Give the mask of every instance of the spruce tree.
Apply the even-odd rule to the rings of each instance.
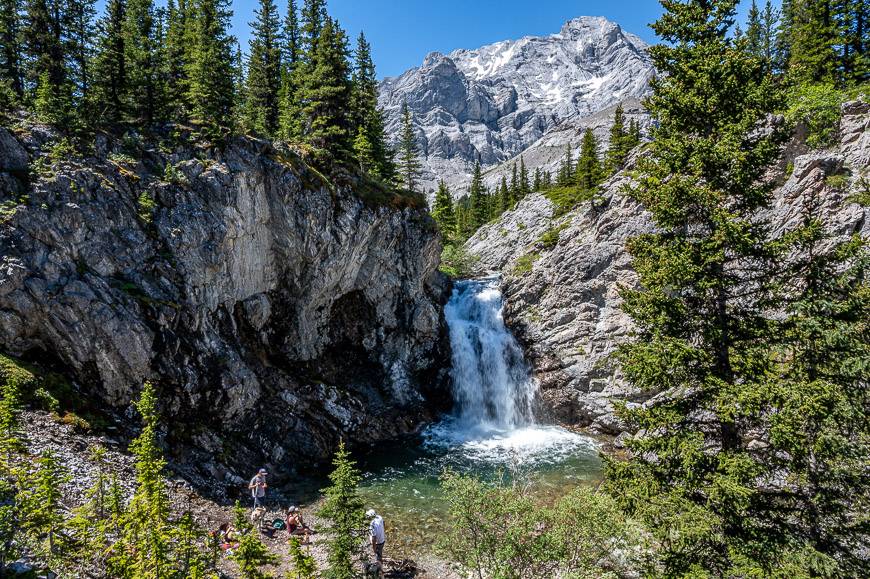
[[[19,502],[25,529],[31,537],[41,558],[54,566],[60,561],[62,554],[59,548],[57,537],[64,527],[65,520],[61,509],[62,505],[61,501],[62,497],[61,486],[71,479],[52,452],[48,451],[36,459],[36,472],[26,480]]]
[[[186,100],[190,103],[193,120],[200,124],[207,135],[217,137],[224,135],[234,127],[236,108],[236,71],[233,49],[236,40],[227,33],[231,12],[228,8],[227,0],[197,0],[193,54],[191,58],[189,77],[189,90]]]
[[[509,183],[510,204],[513,205],[519,200],[520,196],[520,189],[519,174],[518,169],[515,162],[512,166],[510,185]]]
[[[285,140],[298,140],[301,134],[300,118],[301,114],[297,98],[297,93],[303,66],[303,50],[298,11],[295,0],[289,0],[283,28],[283,47],[279,115],[279,137]]]
[[[761,178],[778,155],[785,136],[783,130],[757,131],[781,102],[777,88],[761,61],[733,43],[727,33],[733,26],[737,0],[696,1],[666,4],[666,12],[653,27],[664,43],[650,50],[659,74],[646,104],[656,122],[648,157],[640,160],[641,179],[631,194],[651,213],[657,232],[633,238],[628,245],[642,289],[623,291],[624,309],[638,325],[636,339],[619,349],[618,358],[627,379],[642,392],[666,391],[646,407],[622,411],[622,416],[644,433],[630,443],[631,457],[627,462],[607,461],[608,488],[624,507],[645,521],[659,542],[659,561],[663,575],[769,576],[789,543],[788,537],[768,532],[769,508],[776,508],[760,482],[772,472],[747,449],[750,432],[764,427],[764,418],[754,413],[753,397],[771,380],[773,358],[765,347],[770,328],[767,306],[774,295],[771,279],[778,257],[759,212],[769,203],[771,184]]]
[[[604,175],[597,149],[597,140],[591,128],[587,128],[583,137],[580,154],[577,162],[575,176],[575,184],[583,191],[594,191],[603,179]],[[625,146],[621,142],[620,147]]]
[[[378,84],[370,46],[362,31],[358,38],[355,54],[355,64],[352,82],[353,88],[351,98],[352,125],[355,129],[360,147],[354,146],[356,155],[363,169],[387,184],[395,179],[395,164],[392,153],[386,143],[385,125],[382,111],[378,107]]]
[[[296,0],[288,0],[287,11],[284,21],[282,39],[283,44],[282,49],[282,62],[285,68],[282,74],[289,74],[295,66],[301,59],[301,54],[302,48],[301,41],[298,9]]]
[[[362,478],[342,440],[339,445],[333,460],[334,471],[328,476],[332,485],[320,491],[326,496],[319,514],[330,522],[328,530],[328,568],[323,574],[326,579],[352,579],[356,576],[353,567],[353,557],[359,545],[359,537],[364,525],[364,504],[358,493],[358,485]]]
[[[501,212],[505,212],[513,208],[513,203],[507,181],[506,176],[502,175],[501,181],[498,190],[498,194],[500,201]]]
[[[487,193],[483,181],[481,165],[479,159],[475,164],[469,191],[469,195],[472,224],[475,231],[489,220],[489,212],[486,199]]]
[[[630,151],[631,139],[630,135],[625,126],[625,119],[624,110],[620,102],[615,111],[613,123],[610,130],[610,139],[605,157],[604,168],[607,174],[613,174],[623,168],[627,156]]]
[[[270,576],[262,570],[265,566],[277,564],[278,560],[259,539],[259,532],[250,521],[244,508],[237,501],[233,510],[234,518],[234,526],[238,534],[238,545],[228,557],[238,565],[242,579],[264,579]]]
[[[119,122],[126,117],[128,86],[124,26],[126,19],[126,0],[107,0],[105,16],[97,23],[98,40],[94,65],[93,107],[96,118],[110,124]]]
[[[542,172],[539,167],[535,169],[532,186],[532,190],[535,192],[541,192],[543,184],[542,177]]]
[[[196,14],[193,9],[195,0],[178,0],[177,5],[174,0],[169,0],[166,7],[167,20],[163,56],[162,71],[165,81],[165,109],[169,118],[178,121],[186,120],[190,109],[187,100],[190,89],[189,74],[191,70],[196,36]]]
[[[569,143],[566,147],[566,152],[560,165],[557,173],[556,184],[561,187],[570,185],[574,180],[574,175],[575,169],[571,146]]]
[[[153,0],[127,0],[123,31],[127,81],[128,85],[128,112],[131,122],[142,127],[150,126],[156,120],[157,106],[162,100],[159,65],[157,55],[155,13]]]
[[[109,571],[118,578],[158,579],[167,575],[170,571],[172,563],[169,517],[169,502],[164,475],[165,460],[158,442],[158,428],[159,422],[156,391],[150,383],[145,383],[138,401],[135,405],[142,419],[143,430],[130,446],[130,451],[135,458],[136,488],[128,509],[120,520],[121,534],[113,549],[113,554],[109,561]]]
[[[333,159],[346,159],[350,157],[353,146],[353,136],[350,132],[351,127],[349,115],[351,86],[350,85],[347,40],[344,32],[333,19],[327,17],[316,44],[316,50],[313,56],[313,67],[307,72],[300,89],[300,100],[304,103],[302,109],[304,140],[314,147],[319,161],[323,162]]]
[[[316,560],[309,554],[304,551],[298,537],[292,536],[289,542],[289,558],[293,566],[292,574],[288,575],[288,579],[315,579],[317,571]]]
[[[310,62],[315,60],[316,46],[328,17],[326,6],[326,0],[304,0],[301,12],[301,31],[302,50],[306,59]]]
[[[786,32],[789,36],[789,54],[788,71],[791,78],[797,82],[806,83],[828,83],[838,81],[839,73],[836,47],[838,40],[838,29],[832,0],[797,0],[790,3],[790,29]]]
[[[418,149],[416,135],[414,130],[413,121],[409,107],[404,103],[402,109],[402,118],[400,138],[398,148],[399,171],[403,186],[410,192],[416,192],[417,184],[420,174],[421,167],[418,153]]]
[[[34,107],[38,115],[48,122],[60,125],[67,121],[71,102],[71,93],[63,46],[63,4],[61,0],[28,0],[26,24],[23,34],[27,56],[27,76],[29,83],[33,88]]]
[[[255,21],[251,24],[250,53],[247,70],[245,104],[245,125],[248,130],[260,135],[271,137],[277,133],[279,118],[279,95],[281,88],[281,44],[279,15],[274,0],[259,0],[259,7],[255,12]]]
[[[531,185],[529,181],[529,175],[523,158],[521,155],[520,164],[518,194],[517,200],[520,200],[526,196],[531,192]]]
[[[456,229],[456,218],[451,193],[446,183],[441,179],[435,198],[432,213],[442,235],[446,242],[450,242]]]
[[[21,59],[23,50],[21,34],[22,0],[0,0],[0,83],[6,82],[15,99],[20,101],[24,96],[24,74]]]
[[[93,58],[92,52],[94,29],[94,19],[96,12],[94,5],[94,0],[67,0],[64,15],[64,51],[67,56],[68,68],[78,105],[88,102],[92,79],[91,65]],[[79,111],[80,120],[89,124],[90,120],[86,115],[85,108],[80,106]]]

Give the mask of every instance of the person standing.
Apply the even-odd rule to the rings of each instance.
[[[251,480],[249,484],[249,488],[251,492],[255,509],[260,507],[260,502],[265,498],[266,490],[268,486],[266,482],[267,472],[265,469],[261,468],[255,476]]]
[[[369,529],[370,531],[370,539],[371,545],[379,565],[383,562],[383,552],[385,540],[385,530],[383,518],[379,515],[373,509],[369,509],[366,513],[366,517],[371,520]]]

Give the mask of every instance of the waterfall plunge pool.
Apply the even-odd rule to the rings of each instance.
[[[503,477],[521,476],[528,484],[529,492],[544,502],[557,499],[579,485],[595,485],[602,477],[597,443],[592,438],[537,421],[534,410],[537,400],[537,386],[523,357],[522,349],[504,324],[497,277],[457,282],[445,312],[450,331],[455,407],[451,415],[426,429],[420,436],[377,446],[359,460],[364,473],[362,493],[367,503],[384,515],[389,535],[387,552],[400,553],[431,552],[446,524],[447,504],[439,485],[439,478],[446,469],[471,474],[490,481]]]

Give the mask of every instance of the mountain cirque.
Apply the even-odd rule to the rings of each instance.
[[[638,283],[624,244],[631,237],[652,229],[648,215],[622,192],[628,176],[621,172],[602,185],[603,202],[595,208],[589,202],[561,217],[553,217],[553,206],[542,194],[532,194],[497,221],[480,229],[465,245],[468,250],[479,257],[480,271],[502,271],[506,321],[520,339],[534,368],[546,406],[558,421],[574,426],[584,426],[603,433],[618,434],[624,429],[614,415],[614,402],[642,403],[650,396],[632,390],[608,358],[618,344],[629,336],[633,324],[620,308],[619,286]],[[798,223],[804,195],[818,195],[824,200],[820,212],[831,231],[841,235],[858,234],[870,239],[870,210],[851,202],[849,197],[870,181],[870,103],[855,102],[844,105],[838,145],[826,151],[811,151],[797,141],[790,146],[776,176],[783,184],[777,189],[769,214],[773,225],[781,227]],[[547,231],[558,231],[558,243],[548,245],[541,238]],[[792,173],[785,177],[787,161],[791,161]],[[833,176],[846,176],[845,185],[842,179],[829,179]]]
[[[624,101],[635,102],[647,93],[654,70],[647,53],[647,45],[638,37],[622,30],[619,25],[599,17],[583,17],[568,21],[558,34],[504,41],[473,50],[457,50],[446,55],[431,52],[420,67],[409,70],[399,77],[385,79],[380,88],[380,106],[386,111],[388,131],[399,135],[402,105],[407,102],[414,116],[423,163],[422,185],[425,190],[432,190],[442,176],[453,187],[463,186],[469,179],[475,160],[479,159],[485,167],[493,167],[515,157],[542,140],[549,143],[548,134],[561,131],[563,137],[556,140],[558,145],[573,140],[579,146],[579,131],[590,124],[582,121]],[[530,165],[545,166],[564,153],[562,149]]]

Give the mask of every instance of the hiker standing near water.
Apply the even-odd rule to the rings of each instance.
[[[255,476],[251,480],[249,484],[249,488],[251,492],[255,509],[260,507],[260,500],[264,499],[267,486],[266,480],[267,472],[265,469],[261,468]]]
[[[383,559],[383,551],[385,540],[385,531],[383,518],[372,509],[365,513],[367,518],[371,520],[369,529],[370,531],[370,542],[378,563],[382,563]]]

